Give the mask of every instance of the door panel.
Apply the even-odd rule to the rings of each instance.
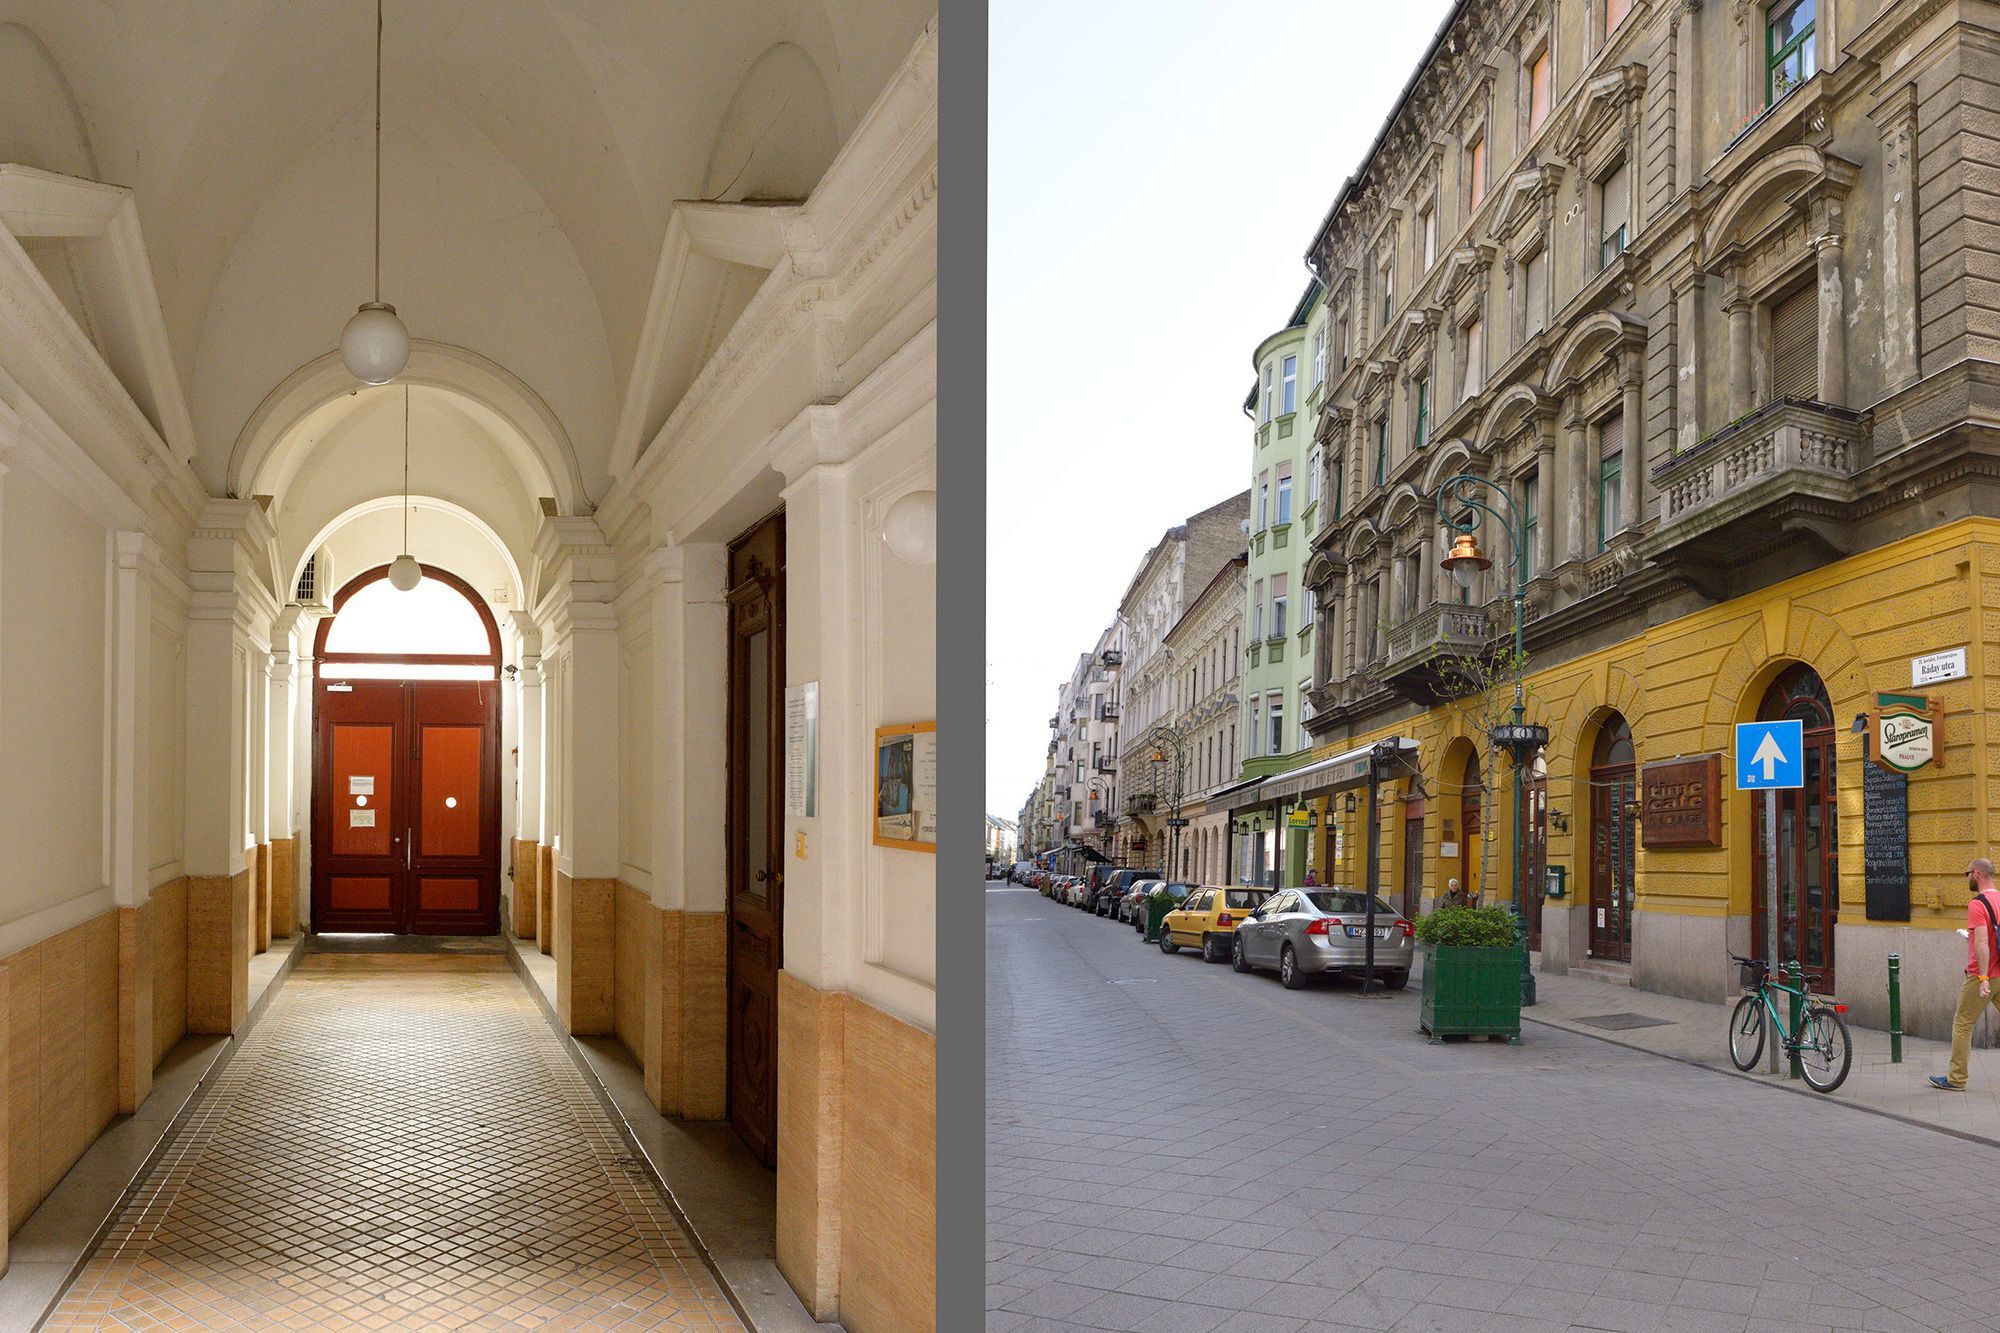
[[[480,851],[482,729],[475,726],[427,726],[421,730],[420,748],[421,833],[417,851],[423,856],[476,857]]]
[[[728,1100],[730,1120],[745,1144],[769,1166],[776,1161],[776,976],[782,964],[783,840],[781,726],[784,673],[784,532],[782,515],[770,518],[732,544],[729,558],[728,857],[729,919]]]
[[[390,909],[393,879],[387,876],[378,877],[338,876],[330,878],[331,892],[331,905],[336,911],[385,912]]]
[[[397,785],[392,770],[395,728],[384,724],[335,724],[332,737],[333,763],[331,788],[336,812],[330,845],[334,856],[387,857],[392,855],[393,796]]]

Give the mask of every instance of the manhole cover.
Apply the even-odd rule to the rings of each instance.
[[[1671,1025],[1672,1021],[1647,1016],[1635,1013],[1626,1012],[1578,1019],[1581,1023],[1595,1027],[1611,1030],[1624,1030],[1656,1026]]]

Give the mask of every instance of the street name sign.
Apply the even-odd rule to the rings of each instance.
[[[1912,658],[1912,686],[1917,687],[1964,678],[1967,674],[1966,651],[1963,647]]]
[[[1735,779],[1738,790],[1767,790],[1801,788],[1804,784],[1803,769],[1803,723],[1799,718],[1738,724],[1735,729]]]

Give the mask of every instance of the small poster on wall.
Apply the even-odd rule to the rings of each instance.
[[[818,681],[787,687],[785,698],[786,752],[786,813],[791,816],[812,817],[817,816]]]
[[[883,726],[875,731],[875,803],[873,843],[880,845],[934,853],[936,849],[936,730],[934,721]]]

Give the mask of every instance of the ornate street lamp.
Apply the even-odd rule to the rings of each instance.
[[[1480,549],[1475,535],[1483,514],[1492,518],[1508,536],[1508,566],[1515,571],[1514,608],[1514,696],[1511,721],[1495,725],[1488,736],[1493,745],[1506,751],[1513,761],[1514,909],[1521,952],[1521,1004],[1533,1006],[1537,987],[1527,959],[1528,917],[1524,775],[1526,767],[1548,740],[1547,727],[1524,722],[1524,626],[1526,579],[1522,534],[1512,495],[1496,481],[1470,474],[1459,474],[1447,479],[1439,488],[1438,514],[1441,525],[1455,534],[1450,552],[1441,563],[1459,587],[1467,590],[1493,563]],[[1482,491],[1498,498],[1505,508],[1497,508],[1482,497]]]

